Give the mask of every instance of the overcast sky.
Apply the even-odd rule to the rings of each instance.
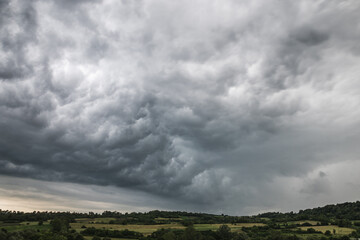
[[[116,0],[90,1],[0,0],[0,208],[26,211],[41,210],[100,211],[104,210],[143,211],[154,209],[182,210],[245,215],[268,211],[289,211],[360,199],[360,44],[360,1],[320,0],[303,1],[271,0],[234,1],[228,0]]]

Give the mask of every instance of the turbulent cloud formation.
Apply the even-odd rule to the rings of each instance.
[[[66,182],[67,186],[110,186],[121,191],[136,191],[146,195],[146,199],[161,199],[169,209],[199,209],[212,212],[250,213],[268,210],[306,207],[300,198],[312,193],[320,196],[318,202],[306,201],[310,205],[319,205],[340,199],[330,185],[333,175],[325,171],[335,165],[343,163],[350,168],[359,161],[360,119],[360,43],[360,3],[356,1],[207,1],[71,1],[13,0],[0,3],[0,175],[16,177],[19,183],[29,178],[45,181]],[[294,196],[302,196],[289,205],[283,204]],[[349,178],[347,183],[356,183],[356,179]],[[331,194],[331,200],[320,197]]]

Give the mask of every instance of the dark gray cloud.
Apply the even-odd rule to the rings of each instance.
[[[25,58],[26,45],[36,41],[36,30],[37,26],[36,21],[36,11],[33,7],[30,1],[19,5],[17,9],[13,9],[13,2],[3,1],[0,4],[0,11],[1,15],[0,20],[1,27],[0,29],[1,37],[2,59],[0,67],[0,80],[10,80],[23,78],[30,74],[33,70],[33,66]]]
[[[302,206],[303,199],[296,205],[284,205],[281,199],[292,198],[283,182],[294,182],[293,190],[303,195],[323,189],[322,195],[335,194],[327,187],[332,175],[322,175],[308,179],[313,172],[326,173],[325,169],[335,163],[358,160],[359,124],[359,51],[357,23],[360,4],[355,1],[324,1],[306,2],[252,1],[251,3],[186,1],[181,2],[109,1],[102,2],[82,1],[20,1],[1,1],[0,44],[0,174],[10,176],[48,181],[112,186],[147,193],[146,197],[168,201],[168,208],[194,209],[246,213],[270,209]]]

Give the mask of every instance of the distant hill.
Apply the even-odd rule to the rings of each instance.
[[[265,213],[254,216],[233,216],[202,213],[198,213],[179,211],[162,211],[156,210],[148,212],[141,212],[123,213],[115,211],[105,211],[102,213],[95,213],[91,212],[87,213],[65,212],[26,212],[16,211],[0,210],[0,221],[11,221],[15,222],[20,221],[43,221],[52,219],[56,217],[66,217],[71,219],[80,218],[107,218],[112,217],[128,223],[135,223],[153,224],[161,222],[162,223],[169,221],[180,221],[186,224],[187,222],[194,223],[237,223],[258,222],[275,221],[280,222],[306,220],[315,220],[324,223],[332,223],[339,224],[339,220],[344,220],[345,222],[348,220],[360,220],[360,201],[355,202],[349,202],[310,209],[301,210],[297,213],[291,212],[286,213],[274,212]]]
[[[297,213],[292,212],[286,213],[274,212],[270,212],[257,215],[257,217],[263,218],[267,218],[278,221],[282,221],[305,220],[309,220],[327,221],[329,222],[338,220],[336,219],[355,220],[360,220],[360,200],[355,202],[350,202],[328,205],[323,207],[319,207],[311,209],[301,210]]]

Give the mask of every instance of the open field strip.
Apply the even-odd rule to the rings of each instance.
[[[333,234],[333,230],[337,231],[336,232],[335,234],[342,235],[347,235],[354,231],[356,231],[355,230],[351,228],[341,227],[330,225],[326,226],[312,226],[300,227],[300,229],[305,230],[309,229],[307,228],[312,228],[316,230],[316,231],[320,231],[324,233],[328,230]]]
[[[286,223],[289,224],[301,224],[299,225],[306,223],[308,223],[314,226],[315,226],[319,223],[318,221],[308,220],[303,220],[301,221],[291,221]]]
[[[263,226],[266,224],[261,223],[237,223],[235,224],[224,224],[227,225],[231,228],[232,231],[242,231],[240,230],[244,227]],[[194,228],[199,231],[203,231],[210,230],[216,231],[221,225],[225,225],[223,224],[194,224]]]

